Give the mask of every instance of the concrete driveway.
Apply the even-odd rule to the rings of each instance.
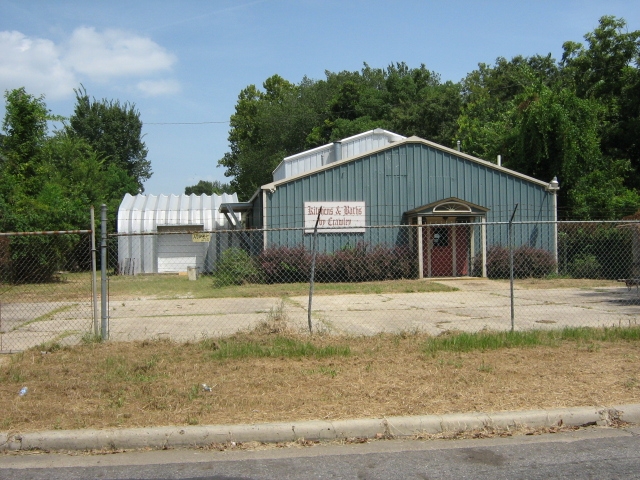
[[[507,330],[511,328],[511,307],[509,283],[480,279],[452,279],[439,282],[459,289],[451,292],[405,293],[358,295],[314,296],[312,308],[313,329],[335,334],[371,335],[381,332],[421,331],[436,335],[448,330],[477,331],[484,329]],[[123,341],[162,337],[180,341],[229,335],[239,331],[250,330],[277,313],[282,303],[287,321],[295,328],[306,331],[308,319],[308,297],[280,298],[170,299],[110,300],[110,339]],[[640,315],[640,296],[635,289],[629,290],[623,285],[595,288],[575,288],[531,289],[515,287],[514,324],[517,330],[537,328],[561,328],[567,326],[612,326],[636,324]],[[22,350],[51,339],[73,343],[93,328],[90,304],[56,304],[38,306],[39,317],[35,321],[26,318],[28,304],[3,305],[4,326],[0,335],[1,350]]]

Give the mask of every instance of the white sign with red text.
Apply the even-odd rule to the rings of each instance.
[[[304,210],[305,233],[313,233],[320,208],[322,209],[318,223],[318,233],[365,233],[365,202],[304,202]]]

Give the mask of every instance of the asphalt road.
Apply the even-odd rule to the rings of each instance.
[[[74,456],[57,454],[19,455],[0,455],[0,479],[135,479],[206,479],[229,480],[270,479],[465,479],[548,479],[553,478],[574,479],[627,479],[640,478],[640,428],[613,429],[609,428],[590,428],[566,433],[491,439],[419,441],[413,440],[390,440],[361,444],[339,445],[332,444],[301,448],[288,448],[247,451],[227,451],[177,450],[127,453],[110,455]]]

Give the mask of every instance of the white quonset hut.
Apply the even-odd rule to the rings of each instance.
[[[237,204],[237,194],[233,194],[211,195],[136,195],[126,194],[119,207],[117,224],[118,234],[118,269],[121,274],[160,273],[186,272],[189,267],[196,268],[200,272],[210,272],[214,267],[221,252],[229,246],[229,235],[211,233],[217,230],[227,230],[235,227],[220,210],[221,204]]]

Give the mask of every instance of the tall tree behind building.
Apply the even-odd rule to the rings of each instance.
[[[137,191],[128,192],[134,194],[144,191],[143,182],[151,177],[152,173],[150,161],[146,158],[148,151],[143,139],[140,115],[134,104],[126,102],[122,104],[117,100],[98,100],[89,97],[85,88],[81,87],[75,91],[76,97],[76,104],[66,130],[69,135],[82,138],[109,163],[113,163],[125,171],[137,183]]]

